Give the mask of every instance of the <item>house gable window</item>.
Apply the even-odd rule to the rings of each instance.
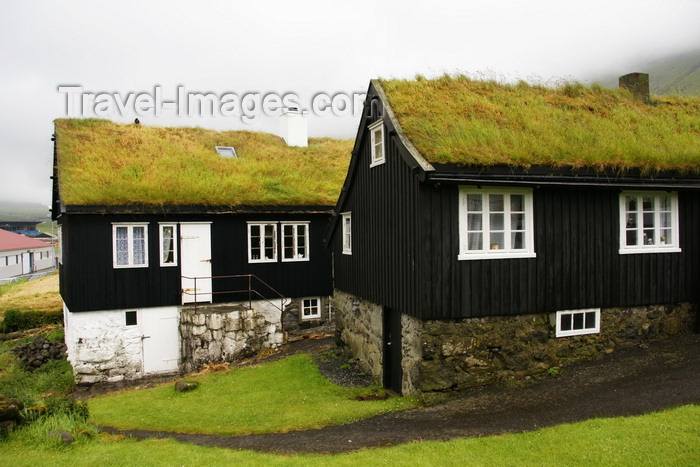
[[[250,263],[277,262],[277,223],[248,223],[248,258]]]
[[[160,263],[161,267],[177,266],[177,229],[176,224],[168,224],[160,223],[159,226]]]
[[[352,255],[352,236],[351,213],[347,212],[341,214],[342,222],[342,253],[348,255]]]
[[[321,319],[321,302],[319,298],[303,298],[301,301],[301,316],[302,320],[315,319]]]
[[[679,242],[678,197],[677,192],[623,192],[620,196],[620,254],[671,252],[681,252]]]
[[[384,137],[384,128],[382,120],[379,120],[368,127],[370,132],[371,148],[371,160],[370,167],[372,167],[383,164],[385,162]]]
[[[145,223],[137,224],[113,224],[113,268],[121,268],[148,267],[148,225]]]
[[[535,257],[532,189],[479,189],[475,187],[460,187],[459,196],[459,233],[460,241],[459,260],[516,258]]]
[[[282,233],[282,261],[309,261],[309,222],[303,223],[281,223]]]
[[[564,337],[578,335],[591,334],[600,332],[600,308],[596,309],[568,310],[556,311],[556,337]]]

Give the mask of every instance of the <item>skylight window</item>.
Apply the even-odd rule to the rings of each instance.
[[[237,155],[235,150],[233,147],[215,146],[217,153],[223,157],[236,158],[237,158]]]

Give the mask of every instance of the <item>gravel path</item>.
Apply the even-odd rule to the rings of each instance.
[[[676,406],[700,402],[700,335],[686,335],[649,345],[648,348],[633,348],[621,349],[601,360],[577,363],[564,368],[558,376],[536,381],[519,388],[494,387],[472,391],[446,403],[435,406],[382,415],[350,424],[281,434],[253,435],[232,437],[104,428],[103,431],[139,438],[172,438],[185,443],[278,453],[336,453],[424,440],[442,440],[528,431],[550,426],[593,418],[638,415]],[[306,350],[318,355],[332,348],[332,340],[323,339],[306,344]]]

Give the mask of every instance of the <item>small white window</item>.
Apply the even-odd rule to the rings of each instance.
[[[566,310],[556,312],[556,337],[563,337],[587,334],[600,333],[600,308],[596,309]]]
[[[159,224],[159,234],[160,256],[160,266],[164,267],[175,266],[177,265],[177,229],[176,224]]]
[[[113,267],[118,268],[143,267],[148,267],[148,251],[147,224],[113,224]]]
[[[342,253],[348,255],[352,255],[352,236],[351,213],[347,212],[341,214],[342,226]]]
[[[385,163],[384,134],[383,120],[379,120],[369,126],[371,143],[371,162],[370,167],[373,167]]]
[[[250,263],[267,262],[277,262],[277,223],[248,223],[248,250]]]
[[[680,252],[679,238],[678,207],[678,197],[676,192],[669,193],[663,192],[623,192],[620,196],[620,254],[671,252]]]
[[[309,222],[302,223],[282,223],[282,261],[308,261],[310,257],[309,254]]]
[[[237,158],[237,154],[234,148],[232,147],[215,146],[217,153],[223,157],[232,158]]]
[[[459,196],[459,235],[460,241],[459,260],[512,258],[535,257],[534,244],[532,189],[480,189],[473,187],[460,187]]]
[[[305,298],[301,300],[302,304],[302,320],[313,319],[321,319],[321,302],[320,298]]]
[[[137,311],[126,311],[125,314],[125,325],[128,326],[134,326],[138,324],[137,313]]]

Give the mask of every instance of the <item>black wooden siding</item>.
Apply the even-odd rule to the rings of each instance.
[[[212,268],[213,276],[253,273],[287,297],[322,296],[332,294],[331,255],[321,242],[330,216],[323,214],[283,214],[256,215],[170,216],[166,215],[92,215],[64,214],[61,218],[63,245],[63,263],[60,270],[60,291],[70,312],[177,305],[181,304],[180,285],[180,255],[177,267],[160,267],[158,222],[211,222]],[[310,262],[282,262],[280,258],[276,263],[248,264],[247,245],[247,225],[248,221],[310,221]],[[113,222],[148,222],[149,267],[114,269],[112,259],[112,226]],[[229,290],[232,285],[216,279],[213,284],[213,291]],[[214,302],[221,302],[232,298],[225,295],[214,295]],[[278,227],[278,248],[280,231]]]
[[[331,245],[334,252],[335,288],[423,319],[448,319],[544,312],[592,307],[630,306],[700,300],[700,191],[679,191],[680,253],[619,254],[619,188],[568,187],[533,188],[535,258],[459,261],[458,202],[458,185],[435,185],[419,181],[401,155],[405,150],[385,118],[386,164],[370,168],[369,131],[360,131],[355,172],[350,180],[340,212],[352,212],[352,255],[342,255],[342,228],[339,222],[332,234]],[[365,128],[373,119],[367,116],[362,124]]]

